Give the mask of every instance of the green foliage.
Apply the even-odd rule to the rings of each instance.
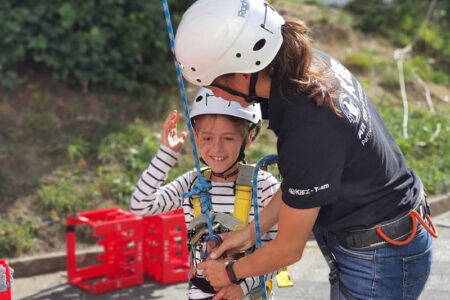
[[[16,83],[18,78],[10,69],[17,63],[30,62],[42,64],[53,72],[54,76],[78,84],[88,83],[92,86],[114,88],[130,91],[143,90],[151,90],[154,85],[173,83],[175,79],[173,68],[167,68],[171,63],[168,38],[162,7],[160,1],[135,1],[113,0],[84,1],[70,0],[66,1],[50,0],[40,1],[28,0],[20,1],[0,0],[0,19],[3,23],[0,27],[0,84],[10,86]],[[181,14],[194,0],[169,0],[173,23],[180,21]]]
[[[277,154],[276,143],[276,138],[273,132],[266,129],[268,128],[263,128],[260,133],[256,140],[252,143],[251,147],[246,151],[246,159],[248,163],[256,163],[259,159],[268,154]]]
[[[373,57],[371,53],[359,52],[352,52],[347,55],[344,61],[344,64],[352,69],[356,69],[358,71],[366,71],[370,69],[374,64],[374,62]]]
[[[450,157],[447,150],[450,149],[450,130],[448,122],[450,113],[450,109],[446,107],[434,115],[413,105],[409,104],[409,117],[408,128],[409,138],[405,139],[402,135],[402,129],[403,111],[401,107],[393,106],[387,103],[376,103],[379,111],[390,130],[393,134],[402,151],[405,156],[408,166],[417,172],[422,180],[429,194],[435,194],[444,193],[449,190],[450,184],[448,174],[450,174]],[[429,142],[439,123],[441,127],[441,131],[436,140]]]
[[[12,218],[12,217],[0,222],[0,257],[7,257],[18,256],[25,253],[29,251],[34,247],[35,241],[34,236],[36,232],[36,229],[31,221],[20,218]]]
[[[0,200],[3,200],[5,194],[7,189],[7,179],[6,175],[2,169],[0,167]]]
[[[376,67],[377,73],[380,74],[380,84],[384,87],[388,89],[398,90],[400,86],[399,81],[399,73],[397,64],[395,60],[387,59],[381,59]],[[415,69],[411,61],[404,61],[403,66],[403,71],[405,83],[409,83],[413,82]]]
[[[91,181],[83,169],[58,169],[51,175],[45,178],[38,191],[39,201],[38,206],[50,217],[54,219],[63,219],[65,215],[79,211],[96,208],[96,203],[92,203],[98,192],[96,187]]]
[[[122,205],[128,204],[130,196],[137,181],[141,173],[147,166],[151,159],[156,153],[160,144],[160,137],[156,134],[150,131],[149,126],[138,120],[118,133],[113,133],[104,138],[100,147],[98,157],[102,164],[99,168],[99,173],[103,182],[102,187],[103,193],[110,195]]]
[[[448,28],[448,17],[450,6],[449,1],[436,1],[435,5],[430,18],[424,27],[421,27],[425,19],[428,8],[431,1],[411,0],[395,0],[391,1],[375,0],[369,0],[367,1],[353,1],[347,5],[347,8],[354,13],[355,17],[354,26],[364,31],[380,35],[392,41],[400,47],[403,47],[414,41],[414,52],[433,59],[435,63],[434,67],[434,71],[438,75],[427,74],[426,77],[438,83],[445,84],[449,84],[448,70],[450,67],[450,31]]]
[[[71,141],[67,147],[67,151],[68,157],[71,163],[74,163],[80,160],[85,158],[88,152],[90,147],[89,143],[80,137],[77,137]]]

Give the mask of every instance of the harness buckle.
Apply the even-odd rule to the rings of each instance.
[[[332,269],[331,268],[329,275],[329,281],[331,285],[332,285],[338,282],[339,280],[339,272],[337,268],[336,267]]]

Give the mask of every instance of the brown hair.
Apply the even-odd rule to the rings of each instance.
[[[283,42],[281,47],[275,58],[266,68],[269,75],[272,79],[280,88],[281,96],[286,99],[285,93],[294,86],[297,92],[305,93],[310,98],[314,100],[318,106],[329,107],[335,113],[339,115],[339,111],[335,106],[333,102],[333,94],[337,88],[337,82],[331,75],[328,67],[323,60],[313,57],[312,53],[311,40],[308,34],[308,28],[302,21],[294,20],[287,20],[282,29]]]

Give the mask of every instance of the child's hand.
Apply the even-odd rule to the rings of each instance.
[[[242,289],[240,285],[232,284],[227,286],[220,289],[214,297],[213,300],[229,299],[230,300],[239,300],[243,299],[245,295],[244,294]]]
[[[187,133],[183,131],[178,137],[177,132],[177,124],[182,116],[180,113],[179,115],[175,109],[169,114],[164,123],[164,127],[162,135],[162,144],[174,151],[179,152],[182,146],[187,135]]]

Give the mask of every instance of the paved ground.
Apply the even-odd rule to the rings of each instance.
[[[88,294],[81,290],[68,284],[65,272],[58,272],[45,275],[16,279],[12,288],[13,299],[32,300],[67,300],[71,299],[96,300],[107,300],[115,299],[120,300],[143,299],[186,299],[186,283],[164,286],[159,285],[147,279],[143,285],[96,296]],[[276,289],[277,299],[299,299],[318,300],[328,299],[329,289],[327,280],[328,268],[317,247],[315,242],[310,242],[301,261],[289,267],[290,273],[294,282],[294,288]],[[450,211],[434,218],[436,224],[440,233],[440,237],[434,241],[434,263],[430,277],[421,299],[432,300],[449,299],[450,291]]]

